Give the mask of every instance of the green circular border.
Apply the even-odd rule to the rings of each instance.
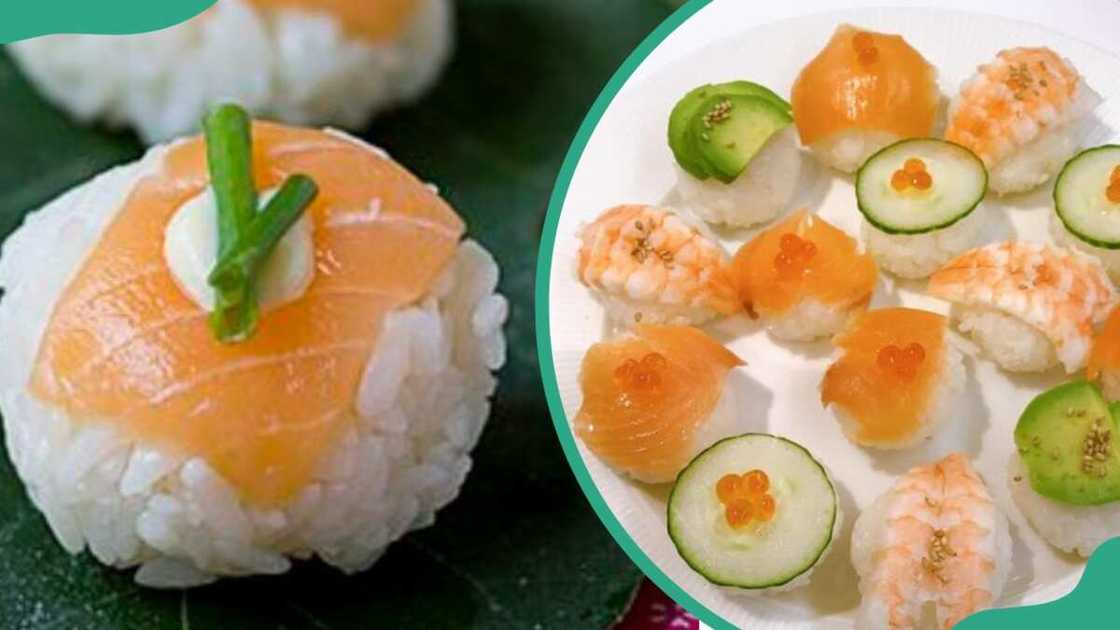
[[[542,232],[537,264],[535,296],[535,319],[539,364],[544,390],[555,428],[567,459],[583,491],[597,515],[626,554],[657,586],[701,621],[717,630],[735,630],[735,627],[698,602],[668,577],[637,545],[611,511],[593,481],[580,455],[561,401],[551,345],[549,305],[550,279],[558,222],[575,170],[592,135],[608,106],[634,72],[656,47],[691,16],[709,4],[713,0],[689,0],[648,35],[626,59],[601,91],[582,123],[566,155],[554,186]]]

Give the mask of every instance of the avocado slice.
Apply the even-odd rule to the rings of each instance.
[[[1058,386],[1039,395],[1027,406],[1020,418],[1014,433],[1015,442],[1028,471],[1031,486],[1038,493],[1059,502],[1077,505],[1098,505],[1120,500],[1120,453],[1116,441],[1120,436],[1120,405],[1107,403],[1096,385],[1082,379]]]
[[[705,101],[712,96],[721,95],[733,95],[756,96],[767,100],[782,111],[792,115],[792,108],[790,104],[775,93],[762,85],[747,81],[735,81],[719,84],[707,84],[693,89],[676,104],[670,116],[668,130],[668,141],[675,158],[684,170],[700,179],[707,179],[712,173],[699,153],[694,138],[689,133],[690,123]]]
[[[766,98],[747,95],[714,95],[705,100],[694,115],[689,127],[689,133],[693,136],[700,155],[712,175],[724,183],[730,183],[741,174],[750,161],[774,133],[778,132],[792,122],[792,116],[774,105]]]

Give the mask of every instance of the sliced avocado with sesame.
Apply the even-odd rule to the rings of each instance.
[[[768,88],[748,81],[735,81],[719,84],[707,84],[693,89],[680,100],[673,109],[669,119],[668,134],[669,144],[675,158],[682,168],[699,179],[707,179],[711,173],[697,149],[694,137],[689,134],[690,123],[706,99],[718,95],[737,95],[756,96],[767,100],[780,110],[791,115],[792,109],[790,104]]]
[[[1020,418],[1014,433],[1016,445],[1028,471],[1031,487],[1040,494],[1056,501],[1077,505],[1098,505],[1120,500],[1120,452],[1115,441],[1120,437],[1118,421],[1120,417],[1120,405],[1109,405],[1096,385],[1082,379],[1058,386],[1039,395],[1027,406]]]
[[[745,95],[716,95],[705,100],[690,122],[690,134],[694,136],[699,153],[712,175],[724,183],[731,183],[743,172],[750,161],[772,136],[792,122],[792,116],[774,105],[767,98]]]

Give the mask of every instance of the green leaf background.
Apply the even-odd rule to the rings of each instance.
[[[537,244],[550,189],[571,138],[589,106],[617,65],[670,11],[667,3],[649,0],[459,0],[457,53],[438,87],[418,105],[384,116],[360,135],[386,148],[395,158],[438,186],[467,220],[471,234],[496,254],[504,274],[500,289],[510,298],[509,361],[503,372],[490,423],[476,452],[475,466],[459,499],[440,514],[435,526],[402,539],[371,571],[349,578],[316,563],[305,563],[283,577],[232,580],[184,593],[140,590],[126,573],[101,567],[87,554],[71,558],[55,542],[6,459],[0,457],[0,627],[16,629],[254,628],[527,628],[603,628],[623,611],[640,576],[589,508],[562,455],[543,398],[534,343],[532,295]],[[0,52],[0,237],[11,233],[30,210],[106,168],[137,158],[143,149],[133,135],[80,126],[42,100]]]

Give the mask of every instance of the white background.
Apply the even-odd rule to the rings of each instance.
[[[1039,24],[1120,55],[1120,39],[1116,36],[1120,21],[1120,2],[1113,0],[1081,0],[1072,2],[1053,0],[991,0],[983,2],[977,0],[903,1],[885,2],[881,1],[787,0],[783,2],[744,0],[716,0],[684,23],[650,55],[629,81],[630,85],[638,83],[674,60],[700,49],[710,41],[712,33],[726,33],[730,30],[742,30],[786,18],[846,8],[890,6],[909,7],[936,7],[992,14]]]

